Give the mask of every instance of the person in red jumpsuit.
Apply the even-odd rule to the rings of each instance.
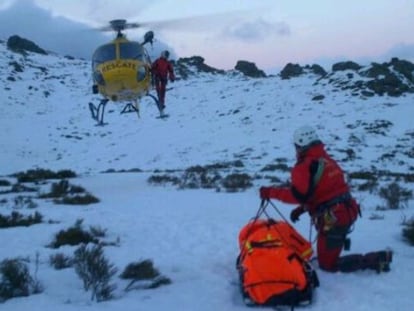
[[[338,163],[328,155],[314,128],[305,125],[294,132],[294,139],[297,161],[291,171],[291,185],[284,187],[260,187],[260,196],[262,200],[277,199],[283,202],[300,205],[291,211],[290,218],[292,222],[296,222],[303,213],[308,212],[317,230],[317,257],[320,268],[324,270],[333,272],[337,271],[350,272],[362,269],[373,269],[379,272],[391,270],[389,266],[392,260],[392,251],[386,250],[368,253],[364,255],[356,254],[340,257],[341,251],[348,242],[347,236],[353,228],[354,223],[360,213],[359,205],[350,193],[350,189],[345,180],[344,173]]]
[[[151,67],[153,82],[155,86],[157,92],[158,100],[158,107],[162,116],[165,108],[165,99],[166,87],[169,79],[172,83],[175,79],[175,76],[172,64],[168,59],[169,57],[169,51],[165,50],[161,54],[159,58],[155,60]]]

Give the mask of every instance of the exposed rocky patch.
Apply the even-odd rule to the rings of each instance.
[[[398,58],[394,58],[388,63],[379,64],[377,63],[372,63],[370,68],[365,71],[361,72],[361,75],[366,76],[373,79],[366,83],[367,88],[376,94],[380,95],[399,96],[405,93],[414,93],[414,64],[404,60],[399,60]]]
[[[244,74],[246,76],[254,78],[262,78],[266,77],[266,75],[264,71],[259,69],[256,65],[255,63],[250,62],[242,60],[239,60],[235,66],[235,70],[237,70]]]
[[[288,63],[282,70],[280,73],[281,78],[284,79],[288,79],[300,76],[300,75],[304,74],[304,68],[298,64],[296,64]]]
[[[176,74],[179,78],[187,79],[191,76],[202,73],[219,74],[225,75],[228,71],[215,68],[208,65],[204,62],[204,58],[200,56],[193,56],[188,58],[180,58],[173,63]],[[262,78],[267,77],[264,71],[258,68],[255,63],[242,60],[238,60],[234,69],[239,72],[248,77],[255,78]]]
[[[347,61],[345,62],[341,62],[337,63],[332,66],[332,71],[339,71],[352,70],[357,71],[362,68],[360,65],[352,61]]]
[[[283,79],[288,79],[292,78],[297,77],[304,74],[314,74],[320,76],[325,76],[327,73],[324,68],[319,65],[315,64],[311,65],[307,65],[303,67],[298,64],[296,64],[288,63],[282,70],[280,73],[280,77]]]
[[[224,74],[226,72],[223,70],[217,69],[208,65],[204,63],[204,58],[200,56],[194,56],[187,58],[180,58],[174,63],[174,68],[177,76],[183,79],[187,79],[190,75],[198,73]]]
[[[289,79],[305,75],[313,74],[320,77],[315,84],[332,85],[343,92],[349,90],[353,96],[370,97],[377,95],[381,96],[385,95],[397,97],[407,93],[414,93],[414,64],[408,61],[396,58],[392,58],[390,62],[381,64],[377,63],[372,63],[368,66],[362,66],[352,61],[339,62],[333,65],[329,74],[320,65],[304,66],[290,63],[286,65],[280,73],[281,79]],[[317,97],[313,97],[312,100],[322,100],[325,96],[320,93]]]
[[[9,37],[7,41],[7,47],[11,50],[18,53],[26,54],[27,52],[31,52],[46,55],[48,54],[45,50],[41,48],[36,44],[28,39],[22,38],[16,35],[12,35],[14,36]]]
[[[327,82],[342,90],[349,90],[353,96],[370,97],[377,95],[381,96],[386,95],[396,97],[409,93],[414,93],[414,64],[405,60],[400,60],[394,57],[390,62],[381,64],[375,63],[371,63],[371,65],[363,67],[353,62],[344,62],[333,65],[332,72],[318,82],[323,84]]]

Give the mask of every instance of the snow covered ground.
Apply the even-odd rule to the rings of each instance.
[[[141,102],[141,119],[132,114],[120,115],[121,106],[111,105],[105,118],[109,125],[98,127],[89,116],[88,102],[99,100],[90,94],[90,63],[82,60],[70,60],[57,56],[30,55],[27,59],[8,51],[0,43],[0,179],[16,182],[10,174],[34,168],[74,170],[79,176],[69,182],[81,186],[100,199],[100,203],[83,206],[54,205],[50,200],[32,198],[39,206],[35,209],[50,221],[28,227],[0,229],[0,260],[17,257],[28,258],[30,269],[34,272],[36,253],[40,261],[38,278],[45,288],[41,294],[9,300],[0,305],[5,310],[155,310],[252,310],[243,304],[238,288],[238,279],[235,263],[238,252],[238,233],[259,208],[258,187],[271,182],[265,175],[287,180],[289,172],[280,170],[261,172],[266,165],[281,163],[291,166],[295,163],[291,136],[294,129],[306,123],[315,126],[331,154],[339,161],[347,172],[378,171],[413,174],[413,94],[397,98],[385,97],[360,98],[328,85],[316,84],[313,75],[283,81],[277,76],[264,79],[249,79],[236,74],[217,76],[204,74],[190,79],[176,81],[167,95],[167,109],[171,117],[164,120],[156,119],[156,109],[149,99]],[[395,252],[391,272],[378,275],[369,270],[350,274],[324,272],[316,268],[322,285],[316,290],[314,303],[305,309],[326,311],[347,310],[408,311],[413,309],[412,288],[414,249],[402,240],[401,222],[413,216],[413,200],[405,209],[380,211],[376,208],[384,204],[377,192],[358,191],[354,186],[354,195],[362,204],[363,214],[351,236],[352,242],[351,253],[360,253],[391,247]],[[149,258],[160,272],[172,280],[172,284],[155,289],[124,292],[126,282],[116,277],[115,299],[99,303],[93,302],[72,268],[56,271],[49,264],[49,256],[57,251],[72,255],[75,247],[64,246],[57,250],[46,247],[58,231],[69,227],[82,218],[85,226],[105,227],[107,241],[117,241],[116,246],[105,246],[105,255],[121,272],[128,263]],[[191,166],[230,162],[240,160],[244,167],[227,169],[254,175],[254,186],[242,192],[231,193],[209,189],[180,190],[171,185],[161,186],[148,183],[149,177],[172,170],[177,174]],[[17,209],[14,203],[15,194],[2,194],[0,198],[0,214],[7,215],[14,211],[29,215],[35,211],[25,207]],[[295,227],[305,236],[309,237],[309,220],[305,216]],[[291,207],[275,201],[274,203],[287,216]],[[414,191],[413,183],[398,180],[400,186]],[[384,177],[376,188],[389,184],[393,179]],[[311,101],[318,94],[326,95],[324,101]],[[15,70],[15,62],[24,66],[22,73]],[[116,173],[102,173],[110,169]]]

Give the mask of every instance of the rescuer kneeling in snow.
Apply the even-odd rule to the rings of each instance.
[[[360,213],[359,205],[350,193],[350,189],[345,180],[343,171],[335,160],[328,155],[315,130],[309,126],[303,126],[294,132],[294,139],[297,161],[291,171],[291,187],[260,187],[260,199],[277,199],[283,202],[300,205],[291,211],[290,218],[292,222],[296,222],[303,213],[308,212],[317,230],[317,257],[320,268],[324,270],[333,272],[337,271],[351,272],[361,269],[372,269],[378,272],[389,271],[392,258],[392,251],[386,250],[364,254],[354,254],[340,257],[342,249],[349,244],[348,234],[352,231],[353,225]]]

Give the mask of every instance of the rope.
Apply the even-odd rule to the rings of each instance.
[[[288,221],[283,215],[280,211],[272,201],[268,200],[268,201],[270,204],[272,206],[282,219],[290,225],[290,223]]]
[[[260,206],[259,210],[261,209],[264,211],[260,212],[264,214],[267,216],[268,220],[271,220],[271,217],[266,213],[265,208],[270,204],[277,213],[279,214],[280,218],[286,222],[292,229],[293,227],[287,220],[273,202],[269,200],[262,200],[261,206]],[[289,244],[286,240],[283,234],[281,234],[281,233],[277,227],[276,225],[275,227],[276,231],[278,232],[281,239],[283,243],[287,246],[289,246]]]

